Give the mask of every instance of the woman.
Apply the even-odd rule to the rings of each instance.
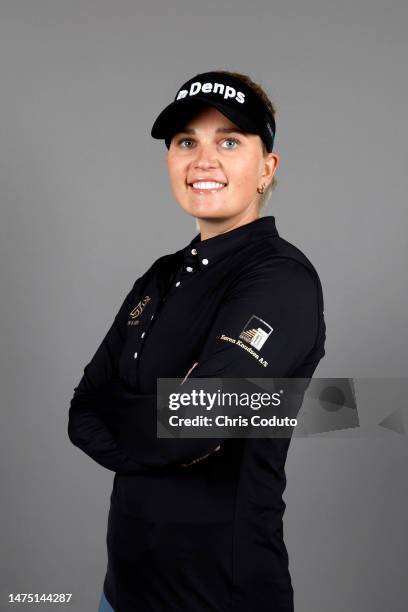
[[[301,251],[279,236],[273,216],[260,217],[260,211],[272,189],[279,158],[272,150],[275,132],[274,108],[264,91],[245,74],[215,71],[197,75],[181,86],[173,102],[159,115],[152,129],[152,137],[164,139],[168,149],[167,164],[173,193],[181,207],[198,221],[201,232],[179,251],[159,258],[137,281],[126,297],[108,333],[88,365],[71,401],[68,432],[71,441],[101,465],[115,472],[108,523],[108,564],[100,610],[123,612],[204,612],[293,611],[293,593],[281,523],[285,507],[282,496],[286,483],[284,467],[290,438],[258,439],[156,439],[154,398],[157,378],[256,378],[311,377],[324,353],[325,330],[321,285],[314,267]]]

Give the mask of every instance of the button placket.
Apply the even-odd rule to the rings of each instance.
[[[190,253],[185,254],[183,263],[176,278],[177,283],[175,281],[174,286],[178,287],[177,281],[182,284],[183,280],[188,276],[189,277],[194,273],[197,268],[197,258],[192,256]]]

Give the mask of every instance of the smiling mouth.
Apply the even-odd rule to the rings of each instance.
[[[220,191],[225,188],[227,184],[218,182],[208,181],[200,181],[196,182],[187,184],[194,192],[199,193],[207,193],[216,192]]]

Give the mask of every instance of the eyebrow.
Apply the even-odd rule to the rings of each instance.
[[[237,127],[235,128],[217,128],[216,133],[239,133],[245,136],[248,135],[246,131]],[[178,132],[176,133],[183,134],[195,134],[196,130],[192,128],[184,128]]]

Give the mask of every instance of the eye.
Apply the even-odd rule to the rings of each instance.
[[[177,141],[177,146],[188,149],[191,148],[194,144],[194,139],[188,138],[182,138],[178,140]],[[227,146],[222,148],[233,149],[237,148],[237,146],[241,144],[240,141],[236,138],[227,138],[225,139],[224,139],[222,144],[227,143],[232,143],[232,146]]]
[[[187,138],[183,138],[177,141],[177,145],[182,147],[183,148],[192,148],[189,146],[183,146],[183,143],[191,143],[194,141],[191,139]]]
[[[224,139],[223,143],[232,143],[237,146],[228,146],[224,148],[231,149],[235,149],[240,143],[240,141],[236,138],[226,138],[228,139]]]

